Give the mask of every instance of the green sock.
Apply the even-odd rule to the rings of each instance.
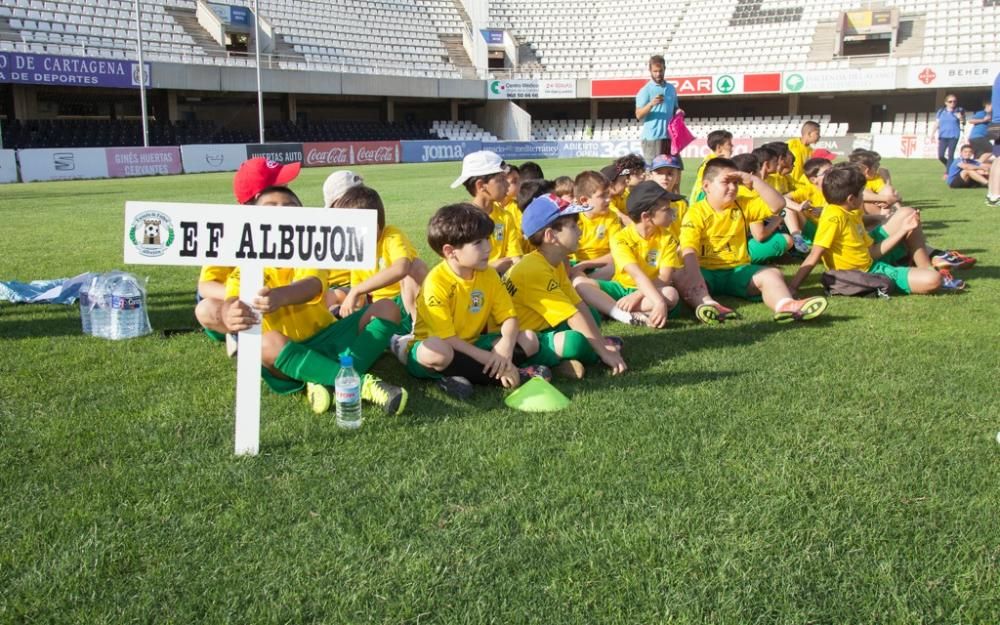
[[[525,361],[525,364],[532,365],[544,365],[549,367],[553,367],[559,364],[561,360],[560,356],[556,352],[554,344],[554,338],[557,333],[554,329],[538,333],[539,343],[539,351],[530,358]]]
[[[275,361],[274,367],[288,377],[297,380],[329,385],[333,384],[336,376],[340,369],[339,363],[320,353],[312,350],[301,344],[293,342],[288,342],[279,354]]]
[[[392,336],[403,331],[401,327],[395,324],[377,317],[373,317],[365,328],[359,333],[350,344],[345,353],[352,356],[354,369],[363,376],[388,347]]]
[[[568,359],[577,360],[585,364],[595,364],[599,359],[593,348],[587,339],[579,332],[571,330],[563,333],[563,350],[562,359]]]

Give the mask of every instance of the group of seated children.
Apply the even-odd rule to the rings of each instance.
[[[711,153],[699,167],[689,201],[679,194],[682,166],[678,158],[663,154],[648,165],[637,155],[627,155],[601,170],[547,182],[537,164],[510,166],[489,150],[467,154],[452,188],[465,187],[470,201],[443,206],[432,215],[425,236],[441,262],[428,270],[404,232],[386,222],[380,195],[352,171],[334,171],[323,185],[325,206],[376,211],[378,224],[377,257],[373,271],[267,268],[264,287],[250,303],[239,300],[239,270],[206,266],[199,277],[196,316],[209,335],[221,340],[261,322],[263,378],[276,393],[305,391],[314,412],[329,410],[341,356],[350,356],[362,380],[362,398],[395,415],[404,410],[408,392],[367,372],[384,351],[392,351],[412,377],[432,380],[450,396],[467,399],[477,384],[515,388],[532,377],[581,379],[589,366],[604,365],[615,375],[626,371],[622,338],[601,333],[602,319],[662,329],[688,305],[697,320],[711,325],[741,318],[739,313],[714,299],[721,294],[766,303],[776,322],[809,321],[822,315],[829,304],[823,295],[796,299],[797,290],[819,261],[827,268],[885,274],[905,293],[928,293],[965,287],[948,270],[970,266],[976,259],[927,245],[917,210],[904,206],[876,152],[856,150],[846,163],[833,165],[832,154],[813,151],[820,127],[807,121],[800,138],[732,157],[732,134],[719,130],[708,135]],[[286,186],[299,174],[299,164],[281,165],[258,158],[245,161],[234,178],[234,192],[239,203],[268,206],[301,206],[298,196]],[[789,283],[771,261],[792,254],[804,260]]]

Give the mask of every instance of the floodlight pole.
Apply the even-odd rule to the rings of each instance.
[[[141,17],[140,0],[134,0],[136,18],[138,62],[142,125],[143,143],[143,147],[149,147],[149,143],[147,113],[147,106],[145,82],[145,76],[143,56],[143,45],[141,31]]]
[[[263,97],[261,85],[261,67],[260,44],[260,37],[259,16],[258,1],[254,0],[254,12],[255,34],[254,47],[255,45],[256,69],[258,108],[259,128],[259,143],[263,144],[265,142]]]

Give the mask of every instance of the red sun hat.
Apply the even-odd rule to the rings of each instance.
[[[247,160],[242,163],[233,180],[233,189],[235,197],[240,204],[245,204],[252,200],[266,188],[277,185],[284,185],[295,179],[301,170],[301,163],[291,163],[283,165],[258,156]]]
[[[823,148],[819,148],[814,150],[812,154],[812,158],[821,158],[826,159],[832,162],[837,158],[836,154],[830,151]]]

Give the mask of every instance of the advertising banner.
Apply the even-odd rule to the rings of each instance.
[[[18,181],[16,154],[15,150],[0,150],[0,184],[13,183]]]
[[[493,80],[489,82],[487,93],[488,99],[555,99],[559,98],[572,99],[577,97],[576,80],[571,79],[563,80],[543,80],[513,79],[511,80]]]
[[[872,149],[877,152],[884,158],[906,158],[937,159],[938,141],[927,135],[875,135],[872,139]]]
[[[26,182],[33,181],[101,178],[108,178],[108,168],[104,148],[58,148],[54,149],[26,149],[17,151],[17,157],[20,164],[22,180]]]
[[[782,90],[786,93],[867,91],[892,90],[896,88],[896,67],[874,67],[872,68],[854,69],[816,70],[787,72],[783,73]]]
[[[401,162],[406,163],[436,162],[443,161],[461,161],[465,155],[482,149],[482,141],[443,141],[401,141]]]
[[[482,29],[480,32],[488,45],[503,45],[504,41],[504,30],[488,29]]]
[[[197,173],[235,171],[246,158],[247,153],[245,144],[203,144],[199,145],[186,145],[180,147],[183,168],[186,173]]]
[[[855,149],[856,145],[856,137],[852,135],[841,137],[822,137],[813,147],[813,149],[826,149],[838,156],[845,156]],[[753,147],[756,148],[768,143],[775,142],[786,142],[793,137],[753,137]]]
[[[400,141],[372,141],[370,142],[323,142],[307,143],[303,145],[304,156],[303,165],[307,167],[331,167],[361,164],[387,164],[400,162]]]
[[[963,87],[986,87],[992,85],[995,78],[1000,72],[1000,62],[982,61],[954,64],[910,65],[907,71],[906,87],[913,89]]]
[[[641,88],[649,82],[649,78],[639,78],[635,79],[596,79],[591,82],[592,97],[634,97]],[[713,95],[713,76],[689,76],[687,77],[667,77],[666,81],[674,85],[678,96],[701,95]]]
[[[180,151],[177,147],[164,146],[160,147],[108,148],[105,151],[109,177],[126,177],[180,174],[182,170]]]
[[[303,162],[303,144],[299,143],[270,143],[268,144],[250,144],[246,145],[246,158],[264,157],[269,160],[283,164],[298,162]]]
[[[0,51],[0,83],[7,83],[124,88],[134,88],[139,86],[139,74],[138,63],[123,60],[60,56]],[[144,77],[147,88],[151,85],[151,65],[145,62]]]
[[[552,141],[502,141],[500,142],[483,142],[482,149],[493,151],[505,160],[542,159],[559,157],[560,142]]]

